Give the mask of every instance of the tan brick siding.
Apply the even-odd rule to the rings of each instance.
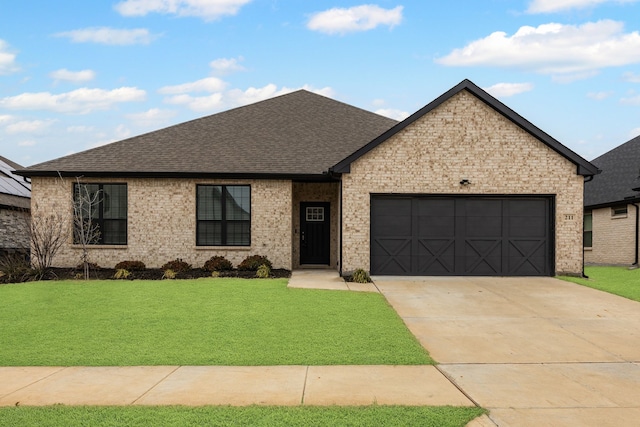
[[[293,250],[293,267],[296,268],[300,266],[300,202],[330,202],[331,238],[330,245],[330,266],[338,269],[339,255],[339,226],[340,222],[339,217],[340,213],[339,206],[339,183],[293,183],[293,227],[294,231],[292,244]]]
[[[112,267],[118,262],[124,260],[141,260],[150,268],[158,267],[170,260],[180,258],[199,268],[213,255],[225,255],[235,266],[249,255],[258,254],[268,256],[275,268],[291,269],[291,212],[292,185],[290,181],[278,180],[226,180],[222,181],[187,179],[87,179],[83,182],[126,182],[128,191],[128,244],[124,246],[92,247],[90,253],[91,261],[103,267]],[[196,184],[251,185],[251,247],[197,247],[195,239],[196,221]],[[32,184],[33,215],[39,215],[56,210],[67,211],[70,222],[72,217],[70,202],[73,180],[66,178],[62,184],[59,178],[43,178],[33,177]],[[54,259],[54,266],[66,267],[78,265],[80,257],[80,249],[73,246],[70,234],[68,242]]]
[[[359,267],[369,270],[370,222],[370,193],[456,194],[492,194],[496,195],[525,194],[556,195],[555,269],[558,274],[566,273],[579,274],[582,270],[582,247],[583,177],[576,174],[576,166],[555,152],[469,93],[463,91],[351,164],[351,173],[343,175],[343,225],[343,271],[350,271]],[[470,179],[471,185],[461,187],[459,183],[462,178]]]
[[[627,205],[627,216],[622,216],[612,217],[612,211],[610,207],[592,210],[592,248],[584,250],[584,257],[585,263],[600,264],[631,265],[635,260],[635,236],[636,230],[635,207],[632,205]]]

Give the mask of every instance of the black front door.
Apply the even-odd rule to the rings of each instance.
[[[330,262],[330,204],[327,202],[302,202],[300,205],[300,264],[319,264],[328,265]]]

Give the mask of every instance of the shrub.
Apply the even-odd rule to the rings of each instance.
[[[115,267],[116,270],[121,270],[121,269],[129,271],[129,272],[134,271],[142,271],[146,269],[146,265],[141,261],[131,260],[125,260],[127,261],[122,261],[116,264]]]
[[[100,269],[100,266],[96,263],[88,262],[87,264],[88,268],[92,270],[96,270]],[[84,265],[82,262],[75,267],[76,270],[84,270]]]
[[[253,255],[245,258],[238,266],[238,270],[245,271],[257,271],[261,265],[266,265],[271,271],[272,267],[272,263],[265,257],[260,255]]]
[[[0,270],[3,281],[10,282],[23,282],[30,279],[32,272],[30,265],[25,256],[17,253],[15,254],[8,254],[0,258]]]
[[[371,279],[369,275],[365,270],[361,269],[357,269],[353,272],[352,277],[352,281],[358,283],[367,283],[371,282]]]
[[[271,273],[271,269],[268,265],[264,264],[263,264],[257,269],[256,273],[256,277],[259,278],[269,278]]]
[[[164,275],[163,273],[162,279],[175,279],[176,277],[176,273],[174,270],[170,269],[166,269],[165,271],[164,269]]]
[[[161,269],[165,271],[170,270],[174,273],[186,272],[192,269],[191,265],[179,258],[168,262],[163,265]]]
[[[114,279],[126,279],[130,276],[131,272],[126,269],[124,269],[120,268],[122,269],[117,269],[116,273],[114,275]]]
[[[232,263],[223,256],[214,256],[205,262],[203,269],[210,272],[219,271],[228,271],[233,269]]]

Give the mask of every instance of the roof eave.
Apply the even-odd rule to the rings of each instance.
[[[286,180],[301,181],[326,182],[337,181],[336,177],[328,173],[312,174],[314,173],[267,173],[263,172],[233,173],[203,172],[150,171],[139,172],[123,171],[49,171],[24,169],[22,170],[17,170],[16,174],[27,177],[62,177],[103,178],[162,178],[185,179],[250,179],[273,180]]]

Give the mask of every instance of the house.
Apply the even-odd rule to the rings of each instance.
[[[13,170],[24,168],[4,157],[0,156],[0,255],[12,253],[20,253],[25,254],[29,252],[30,242],[29,236],[30,210],[30,183],[20,176],[14,174]]]
[[[223,255],[236,264],[250,254],[266,254],[277,268],[295,269],[307,265],[326,265],[346,274],[360,267],[374,274],[413,275],[548,275],[582,273],[583,180],[597,173],[598,169],[523,118],[466,79],[400,123],[396,121],[302,90],[18,170],[32,180],[33,198],[38,204],[32,215],[44,215],[69,201],[78,185],[89,185],[104,196],[93,216],[101,228],[101,240],[91,250],[92,260],[102,266],[112,266],[122,260],[140,260],[153,268],[178,257],[198,266],[214,255]],[[80,249],[69,236],[69,242],[58,254],[54,265],[69,266],[78,264]]]
[[[585,184],[585,209],[584,254],[585,263],[592,264],[638,265],[640,229],[640,135],[602,155],[592,161],[603,172]]]

